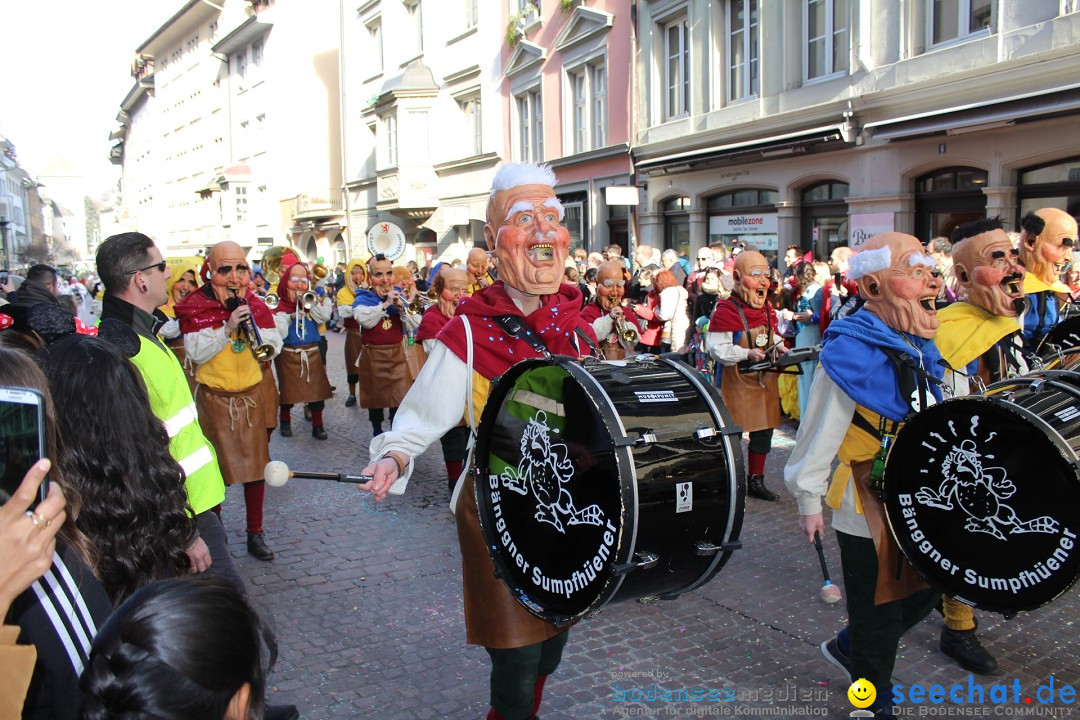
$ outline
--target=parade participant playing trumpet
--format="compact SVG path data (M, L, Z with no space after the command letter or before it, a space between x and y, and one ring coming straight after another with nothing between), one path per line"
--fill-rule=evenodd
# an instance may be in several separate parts
M398 407L412 383L406 360L404 345L406 332L413 334L420 323L420 315L408 313L399 292L394 288L392 262L380 253L369 261L368 272L371 289L358 291L353 306L353 316L360 326L363 346L359 367L360 407L368 409L374 436L383 433L384 408L390 408L390 418L392 422Z
M243 484L247 516L248 552L260 560L271 560L274 556L263 538L263 504L265 492L262 471L269 459L269 443L261 403L265 401L259 387L262 380L261 360L267 360L280 351L282 344L272 314L261 299L247 292L251 271L242 248L234 242L227 241L215 245L210 252L202 273L205 284L175 307L188 356L197 364L195 398L200 424L215 450L227 485Z
M183 339L175 313L174 307L192 292L198 289L198 267L194 262L181 261L168 267L170 275L166 282L167 301L157 309L167 319L158 330L159 335L173 352L184 369L191 391L195 390L195 366L186 356Z
M488 256L484 249L475 247L469 251L467 258L466 267L469 277L469 289L468 293L470 296L482 289L491 285L494 281L488 270Z
M445 266L432 282L432 292L439 299L425 311L415 338L422 343L424 353L431 353L436 345L436 337L454 315L457 307L463 298L468 296L468 276L466 271ZM451 493L464 468L469 430L463 420L459 425L447 431L440 439L448 476L449 489Z
M623 306L626 284L623 263L615 261L607 261L598 266L596 300L582 308L581 318L590 322L599 341L599 348L607 360L622 360L629 354L633 354L635 345L640 339L641 327L640 320L631 308Z
M529 337L552 353L578 357L588 353L593 338L591 326L580 317L581 293L575 286L560 283L571 237L561 222L564 210L554 193L555 176L548 167L529 164L503 164L494 177L484 234L488 244L497 254L500 280L463 301L438 336L425 367L403 403L392 430L373 440L370 450L374 462L363 471L374 478L360 487L383 499L395 481L405 482L413 471L413 458L461 420L463 408L468 407L467 417L478 420L492 382L519 361L542 356L521 330L511 333L495 319L510 316L515 320L506 327L527 327ZM491 660L489 720L524 720L537 713L546 679L558 667L568 632L527 612L496 577L480 528L473 480L464 479L455 511L462 556L467 642L485 646Z
M286 252L283 256L281 266L281 278L277 287L279 299L274 316L278 332L284 339L283 351L274 359L280 390L280 434L285 437L291 437L291 411L294 404L304 402L311 415L312 436L319 440L327 439L323 421L324 401L332 396L331 390L318 344L320 336L318 325L328 320L332 312L330 298L319 298L310 288L310 274L305 264L299 261L294 254Z
M349 262L345 272L345 284L337 293L336 298L339 316L342 320L346 335L344 350L349 393L344 405L351 407L356 405L356 389L359 378L357 371L358 363L363 346L361 339L360 327L353 315L353 305L357 293L367 285L366 268L361 260L354 259Z
M724 402L736 423L749 433L747 495L768 501L776 501L780 497L766 487L764 478L765 462L771 447L773 429L780 425L781 416L777 374L769 372L739 373L738 364L746 361L757 362L786 352L777 331L777 315L767 297L771 282L770 266L764 256L752 249L739 253L733 269L735 288L731 296L716 303L706 339L710 355L723 365L721 391Z

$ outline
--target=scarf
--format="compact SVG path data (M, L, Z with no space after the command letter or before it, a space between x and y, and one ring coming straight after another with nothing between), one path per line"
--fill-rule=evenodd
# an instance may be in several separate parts
M541 296L541 307L526 317L506 292L502 281L497 281L490 286L463 300L458 307L455 317L439 332L437 339L448 347L462 362L467 362L466 336L462 324L470 321L474 343L474 370L487 379L498 377L519 361L538 357L537 353L525 340L507 335L491 318L508 315L518 317L539 337L552 354L567 355L575 358L590 351L583 339L576 337L576 330L580 329L595 342L596 338L590 325L580 317L582 293L572 284L562 284L556 293Z
M717 302L707 332L742 332L747 329L768 325L771 330L776 331L776 315L771 303L767 301L762 308L753 308L736 295L732 295L728 298ZM740 306L746 318L745 327L739 312Z
M180 324L181 332L185 334L198 332L204 329L214 329L222 327L227 323L232 312L219 302L213 293L212 285L206 284L191 293L181 302L173 306ZM251 316L258 328L275 329L273 316L261 298L249 292L245 298L251 309Z
M998 316L978 306L965 302L959 302L951 304L937 313L941 323L935 338L935 343L946 362L954 369L962 369L988 351L1000 340L1021 330L1018 318Z
M831 323L826 332L820 357L821 364L831 379L850 397L857 403L896 422L902 422L913 411L912 398L902 396L897 368L883 347L909 357L929 375L940 380L944 372L940 362L941 356L933 340L902 333L888 326L877 316L862 307L854 314ZM943 399L938 385L930 384L930 392L936 401Z

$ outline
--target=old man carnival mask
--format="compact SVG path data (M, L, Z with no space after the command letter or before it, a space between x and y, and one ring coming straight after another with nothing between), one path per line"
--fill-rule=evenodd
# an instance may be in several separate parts
M251 270L247 262L245 253L239 245L230 241L225 241L217 244L211 250L208 256L208 265L211 273L210 278L213 292L218 301L224 305L229 297L246 297L249 285Z
M1072 251L1077 245L1077 222L1070 214L1055 208L1043 208L1027 215L1021 220L1020 259L1029 272L1047 285L1054 285L1069 260Z
M1025 310L1023 287L1024 270L1019 264L1019 255L999 222L988 220L972 225L971 231L986 230L978 234L970 235L954 244L952 252L953 270L965 292L967 301L995 315L1014 318ZM958 230L962 232L966 229L962 227Z
M918 239L895 231L872 236L851 260L849 277L858 281L860 294L866 298L865 308L893 329L923 338L933 338L940 322L936 315L935 301L941 287L941 280L934 270L936 263L924 250Z
M762 308L766 301L771 281L770 268L768 262L762 254L756 251L747 250L739 254L734 264L733 275L735 286L734 291L746 305L755 308Z
M603 311L609 312L615 307L620 305L625 293L625 282L622 263L608 261L603 263L599 266L596 281L596 291L599 305Z
M568 230L561 225L563 209L552 188L555 181L553 173L546 167L526 164L509 164L501 167L493 182L494 189L489 201L484 232L489 247L495 250L500 277L508 287L530 295L555 294L561 285L570 239Z

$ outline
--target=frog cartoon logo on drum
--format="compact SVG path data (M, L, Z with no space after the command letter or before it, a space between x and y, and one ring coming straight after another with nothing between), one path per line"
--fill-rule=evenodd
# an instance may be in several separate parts
M575 473L566 444L552 442L546 412L538 411L527 423L520 441L520 460L516 468L510 467L504 469L501 476L502 487L523 496L533 495L537 502L534 517L538 522L548 523L561 533L565 534L567 525L585 525L602 526L604 522L604 512L596 503L579 510L567 486Z

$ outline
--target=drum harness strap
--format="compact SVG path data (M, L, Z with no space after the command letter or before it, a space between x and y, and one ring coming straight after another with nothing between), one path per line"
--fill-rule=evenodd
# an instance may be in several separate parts
M524 340L532 349L541 354L547 359L551 359L552 355L540 337L517 316L509 315L497 316L492 318L507 335ZM580 345L577 338L582 338L589 347L593 356L599 356L600 352L598 348L591 338L579 328L575 328L574 344L580 355Z
M748 348L750 347L750 330L747 319L741 305L738 301L734 301L733 304L738 312L743 325ZM768 346L768 342L772 338L773 330L771 322L768 322L768 333L766 336L765 346L757 348L764 350L767 356L779 344L772 346ZM749 359L739 364L739 372L747 372L750 365ZM758 384L764 388L763 374L765 370L757 371L758 375ZM766 317L769 318L771 314L767 313Z

